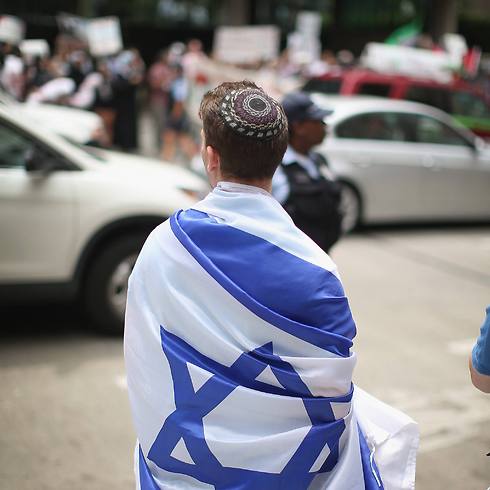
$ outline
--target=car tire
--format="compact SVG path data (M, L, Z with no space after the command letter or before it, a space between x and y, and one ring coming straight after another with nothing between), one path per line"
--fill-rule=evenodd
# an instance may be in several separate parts
M340 206L342 217L341 227L344 234L352 231L360 225L362 206L361 199L358 191L351 185L341 181L341 201Z
M113 335L122 334L124 330L124 315L127 292L127 282L139 252L147 236L139 232L132 235L125 235L111 242L101 250L92 262L88 271L84 287L83 298L85 308L92 322L99 332Z

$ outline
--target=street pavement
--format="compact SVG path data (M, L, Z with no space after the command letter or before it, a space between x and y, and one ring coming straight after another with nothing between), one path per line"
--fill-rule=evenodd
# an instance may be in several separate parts
M486 490L490 483L490 403L490 395L484 395L471 386L467 369L468 356L484 316L484 309L490 302L490 227L420 228L372 228L346 238L333 249L332 256L338 265L358 328L355 346L358 356L355 378L357 384L381 399L403 410L419 422L421 435L416 488L420 490ZM132 459L134 436L129 411L122 353L122 339L101 337L87 328L85 320L74 305L54 305L4 307L1 312L0 353L0 489L99 490L111 488L126 490L133 488Z

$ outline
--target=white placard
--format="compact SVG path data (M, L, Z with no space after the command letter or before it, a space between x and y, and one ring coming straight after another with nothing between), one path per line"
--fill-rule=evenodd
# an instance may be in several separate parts
M94 56L108 56L116 54L122 50L123 46L122 38L119 20L117 17L105 17L88 21L86 33L87 33L87 40L90 52Z
M296 20L296 31L301 33L308 37L319 37L321 32L321 24L322 20L320 14L316 12L306 11L302 11L298 13Z
M46 40L42 39L30 39L21 41L19 48L23 56L28 58L43 57L49 57L50 52L49 46Z
M275 26L245 26L241 27L220 27L215 30L213 52L215 59L224 62L241 64L254 63L263 60L268 61L276 58L279 54L280 30Z
M449 55L452 61L456 65L461 65L464 57L468 51L468 47L466 41L464 37L458 34L451 33L447 33L442 36L442 43L446 51Z
M309 64L319 59L321 51L321 43L320 39L321 29L321 15L316 12L302 11L298 13L296 20L296 30L288 35L287 44L290 59L294 64L301 65Z
M300 32L296 31L289 34L287 38L287 46L290 60L293 64L302 65L309 64L320 58L321 48L321 44L319 38L306 35Z
M61 30L72 34L83 41L87 41L87 25L89 21L88 19L70 14L64 13L59 13L56 17L58 25Z
M0 41L6 42L12 44L17 45L21 42L24 37L25 33L25 26L24 22L20 19L16 17L7 15L2 15L0 18Z

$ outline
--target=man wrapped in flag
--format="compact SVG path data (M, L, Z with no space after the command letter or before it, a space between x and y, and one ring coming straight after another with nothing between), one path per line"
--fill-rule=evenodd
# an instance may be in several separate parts
M306 489L361 490L414 488L415 460L418 438L415 422L365 393L351 382L356 358L351 349L356 328L335 264L313 241L295 227L290 217L270 194L271 179L286 150L288 138L287 122L281 106L251 82L228 82L205 94L199 111L203 123L202 157L213 191L193 208L179 211L151 233L141 252L129 281L125 334L125 353L130 401L138 439L135 454L137 489L297 490Z

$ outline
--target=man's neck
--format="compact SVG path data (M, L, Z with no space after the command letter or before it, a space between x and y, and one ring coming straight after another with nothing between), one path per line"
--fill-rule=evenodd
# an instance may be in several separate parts
M262 189L270 193L272 189L272 179L268 178L264 179L243 179L230 176L223 176L222 180L224 181L247 185L257 187Z

